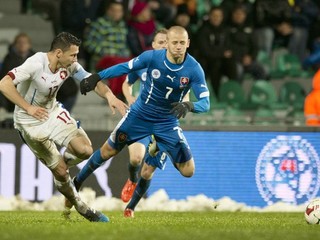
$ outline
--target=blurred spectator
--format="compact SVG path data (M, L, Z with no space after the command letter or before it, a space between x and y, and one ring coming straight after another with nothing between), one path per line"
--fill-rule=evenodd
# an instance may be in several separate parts
M313 0L295 0L291 7L291 16L292 34L290 37L288 45L288 49L290 53L296 55L302 61L306 57L306 53L308 37L309 30L312 24L316 19L319 14L319 10L317 6Z
M27 58L31 56L35 53L32 49L32 45L30 37L25 33L19 33L15 38L13 42L9 47L8 53L5 57L3 61L2 66L0 73L0 79L1 79L11 70L15 67L16 67L22 64ZM0 93L0 107L6 108L5 109L9 112L13 112L14 108L15 105Z
M102 0L63 0L60 5L61 19L61 30L72 34L78 38L83 39L86 30L91 21L95 20L97 13L98 9L104 1ZM89 55L86 50L83 46L83 41L79 50L78 59L79 62L84 61L83 65L84 65L86 69L90 69L90 59ZM62 87L63 87L68 84L63 84Z
M234 56L237 62L238 77L241 81L245 73L251 74L255 80L263 79L269 79L262 65L256 61L257 52L258 52L254 38L253 32L253 28L245 23L246 17L246 9L242 6L237 6L232 12L232 21L230 27L231 48L234 54Z
M231 18L233 9L239 6L245 7L247 15L246 20L246 25L252 26L253 24L253 4L251 0L223 0L220 5L220 6L223 10L226 17L227 16L229 17L224 20L228 23L226 24L230 24L232 20Z
M166 25L174 18L175 14L175 7L169 1L165 0L147 0L148 5L150 8L155 17L155 20L160 23L160 24L165 26Z
M105 8L105 14L91 23L85 38L84 46L91 56L92 71L101 70L118 63L128 61L131 56L131 52L128 46L128 31L126 23L124 19L124 12L122 3L117 1L109 1ZM124 76L123 76L108 80L108 85L116 96L123 99L122 90L121 86L126 77ZM130 41L134 41L133 39L129 39Z
M313 87L312 91L308 94L305 100L304 107L304 114L306 122L305 121L306 125L311 126L320 126L320 70L318 70L314 76L312 85Z
M255 34L258 50L262 50L270 56L272 52L274 43L275 33L276 28L282 23L282 27L278 28L283 36L291 34L291 29L289 23L290 23L291 11L290 5L289 5L287 0L255 0L253 13L254 17L254 22Z
M235 80L237 78L236 63L231 50L230 39L228 34L228 30L224 24L223 26L223 21L224 15L222 9L219 7L212 7L209 13L209 17L208 21L203 22L196 34L197 38L197 45L199 57L199 61L203 66L207 76L209 77L211 85L217 97L219 89L222 75L224 75L231 79Z
M132 55L136 56L142 53L143 51L152 49L152 42L154 34L156 30L156 24L154 19L150 8L147 3L143 2L137 1L134 5L131 11L131 16L128 22L128 42Z
M31 0L20 0L20 12L21 14L25 14L29 12L30 10L31 12Z
M56 35L61 31L61 24L60 5L62 0L31 0L32 10L36 12L41 14L45 19L51 21L52 23L53 30L53 34Z
M203 21L207 21L209 17L208 14L209 14L208 9L210 9L213 7L215 7L220 6L220 5L223 0L197 0L196 13L197 18L197 22L200 26L201 25Z
M192 24L197 24L199 20L197 13L197 9L199 6L198 1L200 0L167 0L171 2L173 6L177 9L177 5L178 6L182 4L186 4L188 9L188 13L190 17L190 20Z
M255 19L256 35L258 43L258 49L266 52L270 55L273 47L284 47L288 49L289 53L297 56L301 61L304 59L307 47L308 35L309 29L319 13L319 9L313 0L297 0L293 1L281 0L256 0L255 5Z
M304 69L308 69L310 68L316 70L320 68L320 37L319 37L315 39L314 39L310 54L304 59L302 65Z

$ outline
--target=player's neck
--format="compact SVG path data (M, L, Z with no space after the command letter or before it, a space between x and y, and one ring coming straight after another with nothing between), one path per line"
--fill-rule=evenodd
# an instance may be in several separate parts
M181 57L176 57L176 58L168 54L166 55L168 56L166 56L169 62L173 64L179 64L183 63L184 59L185 59L185 55Z
M49 69L50 69L52 73L54 73L60 68L58 60L55 55L50 52L47 53L49 64Z

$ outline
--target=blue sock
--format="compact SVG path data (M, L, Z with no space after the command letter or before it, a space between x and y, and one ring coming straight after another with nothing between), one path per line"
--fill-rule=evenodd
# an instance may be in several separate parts
M136 166L132 165L129 161L128 167L129 173L129 178L132 182L136 183L138 180L138 173L140 166L141 165Z
M138 182L136 188L132 197L129 203L126 208L128 208L134 210L136 206L140 200L147 191L150 185L151 181L151 179L149 180L147 180L141 177Z
M87 178L99 167L106 161L103 158L102 160L100 149L93 153L86 164L77 175L76 178L76 182L80 184L81 185L85 180Z

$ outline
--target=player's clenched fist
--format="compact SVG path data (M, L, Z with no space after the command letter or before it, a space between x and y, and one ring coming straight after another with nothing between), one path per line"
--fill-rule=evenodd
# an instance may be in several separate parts
M179 119L182 117L184 118L188 112L193 111L194 107L193 103L188 101L184 101L186 102L175 102L171 104L173 107L170 112L171 113Z
M96 73L94 74L93 74L88 77L83 79L80 83L80 90L81 94L86 95L86 93L91 91L94 90L98 82L101 80L99 75Z

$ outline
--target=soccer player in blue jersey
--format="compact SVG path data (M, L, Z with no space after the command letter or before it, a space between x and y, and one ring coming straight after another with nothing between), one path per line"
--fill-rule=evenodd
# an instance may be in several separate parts
M129 154L129 158L130 156L128 167L129 173L129 177L126 182L121 192L121 198L123 202L128 202L131 198L135 189L138 179L138 173L142 162L149 145L150 143L150 149L156 149L154 138L152 142L151 136L149 136L144 138L140 139L136 142L128 146ZM122 85L122 90L125 97L130 107L136 100L136 96L133 95L132 89L134 84L140 79L140 91L144 88L144 84L146 80L147 69L142 69L135 72L129 73L126 78ZM158 50L166 48L167 40L166 39L167 29L160 29L155 33L154 38L152 44L152 49Z
M90 158L87 163L74 179L75 186L79 189L83 181L96 169L107 160L114 156L127 144L129 145L147 136L154 135L159 150L153 155L146 153L145 162L141 171L141 176L131 199L124 212L124 217L133 217L135 207L148 189L153 175L156 168L163 169L168 154L177 170L185 177L193 176L195 169L195 163L189 146L179 125L179 118L185 117L188 112L201 113L210 110L209 93L202 67L187 51L190 42L187 31L183 27L173 26L167 32L167 49L146 51L130 61L113 66L82 80L80 84L80 89L82 94L92 91L100 80L114 77L147 68L147 75L144 87L136 101L118 124L106 142ZM191 87L198 101L192 102L188 101L182 102L183 98Z

